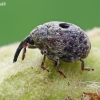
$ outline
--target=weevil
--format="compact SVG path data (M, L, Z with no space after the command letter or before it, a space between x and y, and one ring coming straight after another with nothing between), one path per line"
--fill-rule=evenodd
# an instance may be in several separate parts
M43 56L42 62L41 64L41 68L44 70L50 71L44 66L46 57L51 60L54 61L55 66L57 71L58 72L66 78L65 74L61 71L59 67L60 67L60 61L58 60L62 60L66 62L75 62L79 60L81 63L81 69L84 70L90 71L95 69L85 67L84 65L84 61L83 59L87 57L89 53L91 48L91 44L89 39L88 37L82 29L76 25L68 22L52 21L51 21L38 26L32 30L28 36L20 43L15 53L14 57L13 62L16 62L20 52L23 48L23 51L22 60L24 60L26 51L26 47L31 48L38 48Z

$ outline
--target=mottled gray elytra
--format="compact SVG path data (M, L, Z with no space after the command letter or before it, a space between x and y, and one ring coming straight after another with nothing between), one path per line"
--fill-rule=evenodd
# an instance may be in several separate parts
M41 68L45 70L49 71L48 69L44 67L45 58L47 57L49 59L54 61L57 71L58 72L66 78L65 74L61 71L60 71L59 67L60 63L59 59L60 59L66 62L74 62L80 60L81 62L81 66L82 70L86 70L90 71L91 70L95 70L93 69L84 67L84 62L85 61L81 60L87 57L89 53L91 48L91 44L88 37L83 30L79 27L71 23L66 22L52 21L50 22L45 23L42 25L40 25L33 29L30 33L19 45L15 53L14 57L13 62L16 62L20 52L23 48L23 51L22 60L24 60L26 51L26 47L28 46L28 48L36 48L40 49L42 55L43 54L44 56L41 64Z

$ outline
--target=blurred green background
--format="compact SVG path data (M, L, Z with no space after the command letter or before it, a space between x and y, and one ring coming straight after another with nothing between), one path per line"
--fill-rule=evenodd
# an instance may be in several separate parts
M19 41L23 40L30 32L30 31L38 25L49 21L64 21L73 23L79 26L84 30L92 29L92 28L96 27L100 27L100 0L0 0L0 3L5 2L6 2L6 6L0 6L0 46L5 45Z

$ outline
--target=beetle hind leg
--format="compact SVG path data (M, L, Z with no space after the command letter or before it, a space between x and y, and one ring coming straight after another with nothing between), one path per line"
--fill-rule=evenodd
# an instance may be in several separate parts
M81 63L81 69L84 70L90 71L90 70L94 71L94 69L85 67L84 62L82 59L80 59Z

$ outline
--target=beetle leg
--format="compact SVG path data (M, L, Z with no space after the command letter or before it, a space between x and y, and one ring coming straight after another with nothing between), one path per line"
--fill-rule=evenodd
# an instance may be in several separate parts
M27 42L25 45L24 43L22 55L22 60L24 60L26 51L26 47L28 46Z
M26 47L29 46L27 47L31 49L38 48L34 45L32 45L28 43L26 43L25 45L24 43L22 55L22 60L24 60L26 51Z
M54 60L54 64L58 73L61 73L59 74L65 77L63 78L66 78L65 74L61 71L60 70L59 66L60 68L60 64L59 57L52 55L47 55L48 59L52 60L53 62Z
M24 60L26 51L26 47L23 48L22 56L22 60Z
M26 51L26 46L27 48L28 44L27 42L25 45L24 43L22 55L22 60L24 60Z
M95 69L85 67L84 65L84 61L81 59L80 58L81 64L81 69L84 70L90 71L91 69L93 71Z
M47 55L47 51L45 50L43 50L43 54L44 56L41 64L41 68L44 70L47 70L49 73L49 70L48 69L44 67L45 60Z
M61 71L60 70L59 68L60 62L58 57L56 60L55 58L55 63L57 72L61 74L60 75L64 76L64 78L66 78L65 74Z

